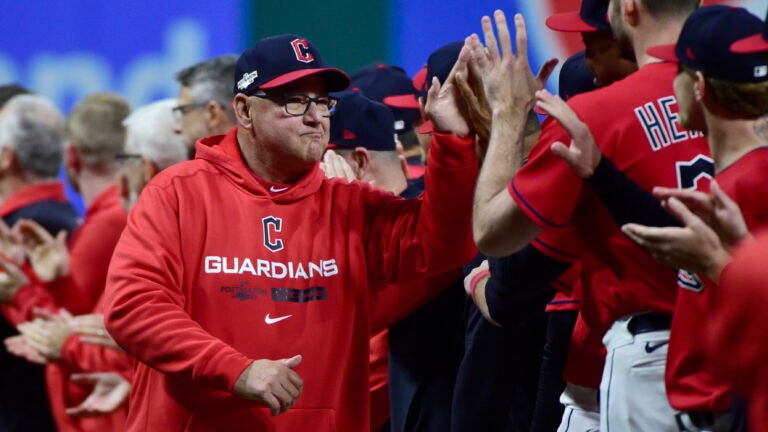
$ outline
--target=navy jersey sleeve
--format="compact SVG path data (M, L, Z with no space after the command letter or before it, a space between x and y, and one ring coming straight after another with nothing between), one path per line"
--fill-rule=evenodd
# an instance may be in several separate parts
M607 208L616 223L620 226L627 223L636 223L648 226L662 227L667 226L681 226L680 222L661 207L660 201L647 191L635 183L616 167L607 157L603 156L593 175L584 181Z
M529 245L514 254L501 258L489 258L489 267L491 275L485 286L485 293L490 315L497 322L503 326L516 322L526 321L530 315L544 308L554 295L554 289L550 285L569 268L571 264L554 259L544 254L533 246Z

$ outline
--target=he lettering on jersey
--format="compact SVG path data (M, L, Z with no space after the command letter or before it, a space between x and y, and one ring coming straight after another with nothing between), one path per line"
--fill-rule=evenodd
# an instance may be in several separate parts
M672 144L681 142L686 140L703 136L701 132L697 131L689 131L679 125L679 118L676 99L672 96L666 96L654 102L649 102L639 107L633 109L645 133L649 143L655 152Z

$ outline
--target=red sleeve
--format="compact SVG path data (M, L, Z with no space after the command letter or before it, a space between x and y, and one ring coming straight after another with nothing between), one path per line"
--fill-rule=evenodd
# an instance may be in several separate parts
M435 133L432 138L425 178L425 191L420 199L406 200L402 199L382 200L380 195L371 196L372 200L366 203L372 222L367 243L368 267L371 271L371 282L382 281L389 284L418 279L447 269L459 267L473 258L477 251L472 237L471 218L473 197L478 171L474 142L470 139Z
M231 391L238 377L252 361L240 352L204 330L184 309L184 295L181 290L182 262L180 247L181 237L178 210L178 199L173 188L163 188L150 184L143 191L136 205L129 215L127 226L113 256L107 281L105 319L108 331L125 350L142 362L163 373L184 375L217 389Z
M570 143L570 138L567 133L552 117L548 117L543 123L542 132L537 143L534 147L528 160L512 179L508 186L508 191L517 204L533 222L543 229L560 228L567 226L576 207L583 187L583 182L568 166L564 161L550 151L551 144L558 141L566 143Z
M87 218L83 225L79 227L69 247L70 272L67 276L51 282L46 285L60 305L75 315L87 313L92 311L98 299L104 291L110 259L124 227L126 218L123 209L110 209L107 214L95 214L91 217Z
M33 310L35 308L45 309L52 312L58 312L59 307L53 297L34 276L33 270L26 265L21 268L28 276L32 282L20 288L14 296L10 304L0 306L3 314L9 322L15 325L34 319Z
M378 293L378 297L373 309L372 333L386 328L408 316L435 297L463 275L461 268L457 268L422 280L390 285Z
M79 335L71 335L65 342L62 348L62 354L61 363L69 370L77 372L90 372L113 371L123 374L132 370L132 363L129 356L125 353L109 348L87 343L81 341Z

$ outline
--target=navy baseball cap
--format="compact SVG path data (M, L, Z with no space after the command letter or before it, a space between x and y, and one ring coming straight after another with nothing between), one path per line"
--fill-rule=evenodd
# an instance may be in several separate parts
M761 32L763 25L761 20L744 9L721 5L712 5L698 9L690 15L684 24L676 45L663 45L651 47L646 51L652 56L677 63L689 69L702 72L705 76L733 83L756 83L768 80L768 58L762 53L733 53L730 48L734 42Z
M575 95L588 92L596 89L593 72L586 66L585 55L585 51L580 51L567 59L564 63L559 73L559 87L558 94L563 100L567 100Z
M735 42L731 45L731 50L735 53L750 53L768 51L768 21L765 22L762 32L739 40Z
M444 83L454 66L464 45L464 41L457 41L445 45L439 48L428 57L426 80L424 86L425 90L424 97L431 86L433 76L437 77L440 83ZM425 121L418 129L419 133L425 134L433 132L433 127L431 121Z
M370 99L360 92L348 91L332 94L339 99L334 114L331 120L329 148L340 148L353 149L357 147L362 147L374 151L396 151L394 120L394 116L390 108L383 104Z
M565 32L589 32L600 31L611 32L611 28L607 18L609 0L583 0L579 12L570 12L555 14L547 18L545 22L548 27L553 30Z
M399 67L379 63L366 66L355 72L352 76L352 87L359 89L366 96L372 100L383 103L391 107L395 118L395 129L399 132L410 130L419 115L418 108L417 91L411 80L403 69ZM401 102L392 107L388 102L394 100Z
M329 92L340 91L346 89L350 83L349 77L339 69L327 67L314 46L306 39L296 35L286 34L261 39L254 45L245 51L237 60L235 71L235 83L233 91L235 95L239 93L251 94L258 89L268 89L284 85L307 76L317 75L323 79Z

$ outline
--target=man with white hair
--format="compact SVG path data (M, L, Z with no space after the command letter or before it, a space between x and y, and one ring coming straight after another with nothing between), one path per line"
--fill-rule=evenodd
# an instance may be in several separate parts
M187 151L184 138L174 133L172 127L175 121L172 110L176 105L176 99L165 99L144 106L134 111L124 122L127 129L125 152L121 156L132 160L125 172L123 182L122 193L125 205L130 208L146 184L160 171L176 163L187 160Z
M79 225L76 211L66 200L63 184L55 180L62 160L64 145L64 118L55 106L41 95L20 95L12 98L0 110L0 198L0 216L6 224L11 225L22 218L35 220L49 232L55 234L63 230L70 233ZM12 356L3 350L0 357L0 430L20 430L55 431L45 387L43 368ZM0 339L19 334L3 315L0 319Z

